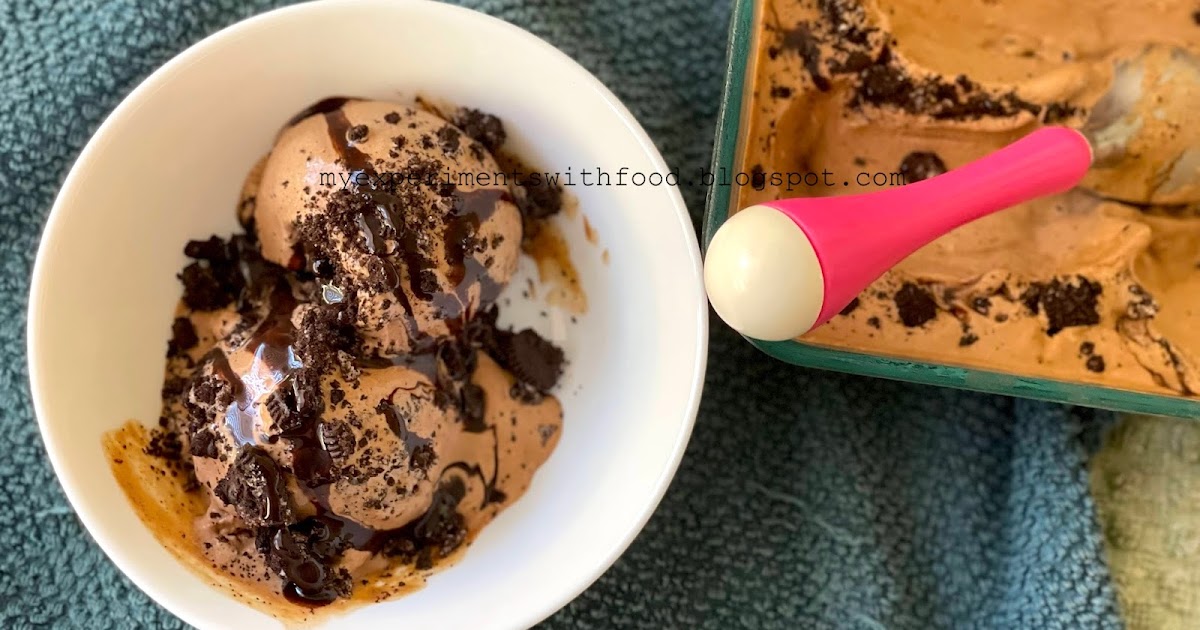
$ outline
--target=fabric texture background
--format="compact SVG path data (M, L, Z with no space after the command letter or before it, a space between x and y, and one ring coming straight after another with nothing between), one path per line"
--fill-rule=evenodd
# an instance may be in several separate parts
M1083 433L1111 421L1108 413L792 368L760 354L714 319L705 396L688 453L661 507L626 554L587 592L544 624L549 628L1113 628L1121 626L1089 490ZM0 402L0 483L6 503L0 511L0 628L70 627L111 628L181 626L122 577L84 532L51 473L32 416L24 358L24 318L31 267L40 230L61 180L95 128L128 91L160 64L205 35L274 4L230 0L0 1L0 293ZM688 171L708 164L723 73L729 8L728 0L479 0L465 3L527 28L569 53L605 81L635 113L672 165ZM683 190L695 222L703 211L703 189Z
M1200 560L1200 423L1157 417L1128 415L1107 434L1103 449L1090 461L1091 483L1107 544L1108 556L1127 630L1193 630L1200 619L1200 573L1195 569Z

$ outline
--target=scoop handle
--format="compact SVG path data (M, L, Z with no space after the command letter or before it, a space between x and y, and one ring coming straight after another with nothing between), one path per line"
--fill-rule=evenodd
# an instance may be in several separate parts
M812 243L824 275L824 301L816 326L830 320L878 277L912 253L955 228L995 212L1029 200L1070 190L1082 180L1092 162L1092 149L1083 134L1066 127L1046 126L983 158L924 181L871 193L841 197L790 199L764 203L784 213L796 223Z

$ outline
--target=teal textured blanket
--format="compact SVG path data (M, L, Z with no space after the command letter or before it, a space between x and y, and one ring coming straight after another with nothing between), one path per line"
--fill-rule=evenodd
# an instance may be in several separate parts
M706 391L693 439L678 475L658 512L625 556L588 592L545 623L552 628L1115 628L1120 626L1087 484L1083 430L1109 421L1108 415L1044 404L792 368L763 357L715 319ZM130 585L87 537L60 490L43 453L29 401L24 358L24 317L30 271L41 225L69 165L106 114L150 71L208 33L269 7L272 2L143 0L105 1L0 0L0 290L6 297L0 304L0 492L0 628L70 627L93 628L176 627L181 624ZM721 87L729 3L721 0L479 0L465 3L531 30L578 59L611 87L640 119L672 166L688 171L707 165ZM687 187L684 195L698 223L705 190Z

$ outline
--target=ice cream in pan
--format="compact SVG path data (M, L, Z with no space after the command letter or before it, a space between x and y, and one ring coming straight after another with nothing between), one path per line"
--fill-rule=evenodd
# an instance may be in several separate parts
M551 393L563 369L563 352L533 331L498 327L496 298L516 269L523 239L561 207L561 190L491 183L493 174L511 171L496 162L506 134L499 119L470 109L444 117L427 109L367 100L328 99L301 113L281 131L273 149L248 180L240 214L246 233L191 242L184 253L193 260L180 273L184 291L169 346L161 427L146 450L165 459L203 512L192 519L192 549L208 567L242 585L310 607L349 597L374 577L401 565L417 571L433 568L523 493L558 441L563 409ZM120 460L127 441L113 439L108 446Z
M953 3L767 0L758 11L758 47L741 164L754 180L734 197L739 209L782 197L849 195L882 187L926 178L974 161L1046 125L1083 126L1112 85L1117 68L1156 49L1197 53L1200 37L1194 5L1184 2L1047 3L1030 1ZM1175 99L1141 104L1140 121L1159 125L1128 148L1131 156L1118 168L1093 168L1079 188L1011 208L962 227L909 256L877 280L828 323L803 336L800 341L839 348L1160 393L1190 395L1200 391L1194 356L1200 349L1195 296L1200 284L1200 225L1174 175L1196 169L1186 155L1197 125L1187 93ZM787 189L782 173L829 172L818 184ZM1138 78L1148 83L1171 78L1149 74Z

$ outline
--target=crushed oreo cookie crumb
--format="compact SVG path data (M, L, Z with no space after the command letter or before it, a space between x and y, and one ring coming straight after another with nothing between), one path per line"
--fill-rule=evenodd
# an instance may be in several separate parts
M562 372L564 357L562 350L531 329L526 329L516 333L496 331L496 354L495 359L521 382L528 385L541 392L547 392L555 386Z
M899 166L899 170L906 183L916 183L942 174L947 172L946 165L937 154L932 152L917 151L910 153L904 157Z
M916 284L907 281L896 294L894 300L902 323L908 327L918 327L935 318L937 314L937 304L930 292Z
M168 356L176 356L185 351L195 347L199 340L193 325L189 319L185 317L176 317L172 324L172 336L168 346Z
M457 111L450 121L468 136L484 145L489 151L494 153L499 150L506 140L507 136L502 123L496 116L482 112L476 109L464 108Z
M1049 324L1045 334L1052 337L1066 327L1097 325L1100 321L1097 302L1103 287L1098 283L1082 276L1064 280L1056 278L1046 283L1034 283L1022 294L1021 299L1025 306L1035 315L1044 310Z
M346 140L352 143L360 143L366 140L369 134L369 128L364 124L359 124L349 128L346 133Z
M214 493L222 502L234 508L240 518L251 527L261 527L280 524L292 520L292 506L285 479L273 459L260 448L247 445L242 447L226 475L216 485Z

